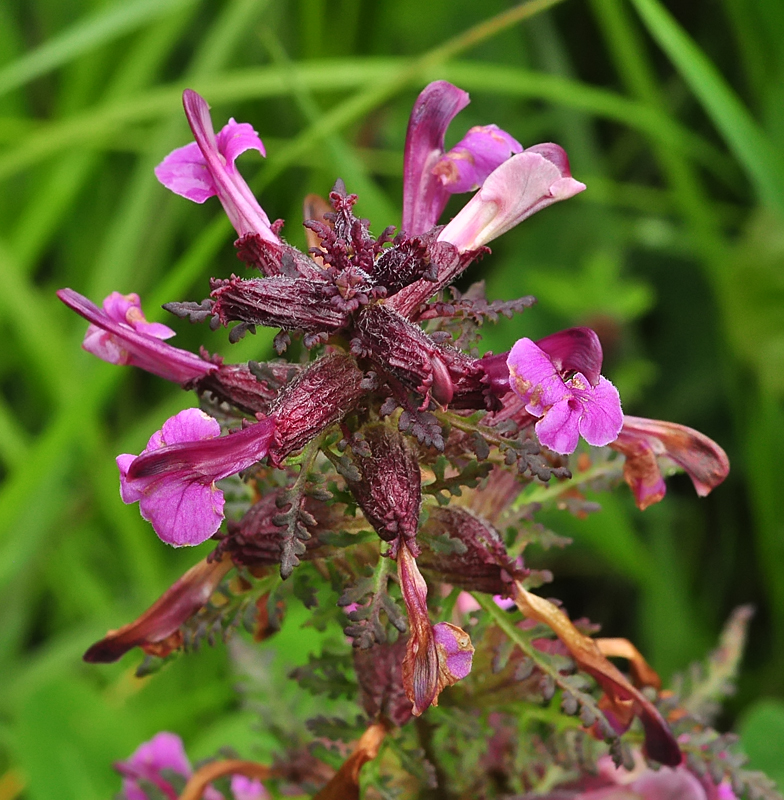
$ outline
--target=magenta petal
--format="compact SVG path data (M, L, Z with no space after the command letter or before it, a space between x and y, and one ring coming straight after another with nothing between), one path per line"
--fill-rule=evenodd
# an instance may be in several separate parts
M454 681L465 678L471 671L473 651L464 649L461 645L459 634L465 636L464 632L447 623L441 622L433 626L434 641L439 651L439 663Z
M582 411L579 402L570 398L566 398L549 408L535 426L535 430L540 442L555 452L562 454L570 454L576 449L579 439L579 422Z
M154 169L155 176L164 186L179 195L200 204L217 194L217 189L207 165L206 161L197 143L193 142L174 150Z
M619 393L613 384L601 375L597 385L589 390L589 395L583 402L583 413L579 425L579 432L588 443L594 446L606 446L617 439L623 425L623 416Z
M206 484L193 480L190 474L157 480L139 500L141 516L151 523L161 540L176 547L200 544L210 538L219 528L223 518L224 493L212 483Z
M502 163L514 154L522 152L522 145L510 135L493 124L485 126L476 126L470 129L462 140L439 160L433 169L433 174L438 177L445 189L452 194L470 191L480 187L488 176Z
M461 252L475 250L485 245L536 212L556 202L571 197L585 189L584 184L574 180L565 172L563 163L557 163L531 148L508 159L490 174L481 188L439 235L438 240L451 242Z
M536 345L548 355L557 370L562 373L580 372L587 378L593 387L597 384L601 370L603 356L601 344L598 336L592 329L585 327L575 327L555 333L536 341Z
M524 338L517 341L511 350L507 359L510 376L510 386L523 400L529 413L539 417L551 406L568 396L568 392L551 359L530 339Z
M267 790L259 780L250 778L243 775L233 775L231 781L231 790L234 800L267 800L270 796Z
M433 168L444 153L444 135L451 121L469 102L468 93L445 81L437 81L428 85L419 95L412 111L407 131L404 161L402 229L410 236L423 233L435 225L450 196L433 173Z
M651 770L647 771L627 787L646 800L674 800L707 800L707 795L700 781L685 768L671 768L663 767L655 772Z
M232 117L217 135L217 148L224 158L228 167L233 167L236 159L239 155L251 149L258 151L263 156L267 155L262 141L250 123L237 123Z
M141 515L149 521L162 540L175 546L200 544L216 532L223 518L224 497L222 491L215 486L216 481L246 469L266 456L274 431L274 419L268 418L226 436L221 436L218 422L197 409L187 409L166 421L161 430L152 435L145 451L138 457L123 455L117 459L121 480L121 497L126 502L139 502Z

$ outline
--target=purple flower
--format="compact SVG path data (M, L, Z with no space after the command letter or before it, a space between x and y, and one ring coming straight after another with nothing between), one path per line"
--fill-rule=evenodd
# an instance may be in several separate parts
M217 370L217 366L189 352L167 344L162 340L175 335L171 329L159 323L148 323L142 313L138 294L122 295L115 291L105 299L101 310L85 297L66 287L57 292L58 297L68 306L90 322L83 344L84 349L109 363L136 366L160 377L182 384L186 384Z
M451 243L461 252L477 250L540 210L556 202L567 199L584 190L586 186L572 178L566 153L560 146L549 143L534 146L505 160L487 177L479 191L439 234L438 240Z
M662 467L674 466L685 470L691 479L699 496L705 496L728 476L729 462L723 449L707 436L691 428L679 424L625 415L623 419L623 426L617 439L610 445L625 456L624 478L632 490L638 507L642 510L660 501L667 491L662 474Z
M214 482L248 468L266 456L274 431L274 419L266 418L239 431L220 437L220 423L197 409L186 409L165 422L162 428L151 437L145 450L138 456L123 454L116 459L120 474L122 500L126 503L139 502L141 515L150 522L161 540L175 546L196 545L206 540L216 532L223 518L224 495Z
M515 343L507 359L510 376L510 388L522 399L526 411L540 420L534 426L540 442L556 452L566 454L574 452L580 434L590 445L603 446L614 441L620 432L623 422L619 395L614 386L599 373L601 362L601 348L595 333L586 328L566 330L545 338L536 343L526 337Z
M451 194L468 191L482 185L485 178L513 153L519 153L523 148L515 139L494 125L472 128L460 143L445 155L444 150L444 136L451 121L469 102L468 93L445 81L437 81L428 85L420 94L413 108L408 127L405 147L402 228L410 236L421 234L431 229L437 222Z
M183 94L183 103L187 119L196 141L172 151L155 170L156 176L161 183L174 192L198 203L217 195L239 236L256 235L269 242L276 243L280 241L271 228L269 219L235 166L236 157L252 148L265 155L265 150L262 141L249 123L237 123L231 118L216 137L206 101L194 91L187 89Z
M147 783L152 785L168 800L177 800L178 792L165 775L164 770L187 779L192 775L192 769L179 736L168 732L162 732L155 735L151 740L140 745L127 761L116 763L115 767L123 777L122 796L127 800L148 800L148 796L140 784ZM222 795L209 785L203 795L206 800L223 800Z

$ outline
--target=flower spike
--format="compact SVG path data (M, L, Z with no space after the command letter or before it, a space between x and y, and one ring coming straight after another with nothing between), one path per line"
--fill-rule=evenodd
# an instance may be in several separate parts
M192 90L186 89L182 96L185 113L196 141L173 151L155 169L156 176L162 184L177 194L200 204L210 197L217 195L239 236L256 235L265 241L278 244L280 240L272 231L269 219L235 166L236 157L250 148L266 155L262 141L249 123L238 123L231 119L216 136L213 128L208 105L202 97Z

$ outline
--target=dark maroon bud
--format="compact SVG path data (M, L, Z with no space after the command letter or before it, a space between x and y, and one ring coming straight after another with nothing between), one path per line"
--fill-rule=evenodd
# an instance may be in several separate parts
M406 638L401 636L395 643L376 644L368 649L355 648L353 653L355 670L360 688L363 708L371 719L383 716L397 726L402 726L412 718L412 705L403 687L402 666L406 651Z
M508 556L503 540L497 530L465 508L450 506L429 509L429 515L421 533L422 552L418 560L424 570L438 575L439 579L471 591L480 591L491 594L507 594L512 577L524 577L526 572Z
M330 284L302 278L278 277L245 280L235 276L227 281L214 281L211 295L215 300L213 312L224 326L231 321L239 321L246 324L314 332L336 332L345 326L348 320L347 313L339 310L330 300L334 293L334 287Z
M397 429L380 423L362 429L363 442L367 445L363 452L352 446L353 461L357 468L360 476L358 480L347 480L349 487L368 521L385 541L394 541L398 536L412 540L416 535L421 502L421 477L417 457L406 440Z
M279 513L281 504L286 504L282 489L275 492L267 493L247 511L239 521L228 521L228 534L220 543L216 551L216 556L228 553L235 564L255 569L277 566L281 563L282 549L281 527L274 522ZM306 497L302 506L312 524L311 532L316 533L320 530L332 530L340 521L340 517L333 507ZM304 559L316 557L323 547L317 535L313 535L305 543L306 551L300 556Z
M276 419L274 440L269 452L270 461L277 465L289 454L300 449L318 434L341 419L357 405L366 392L362 385L363 374L352 357L341 353L333 353L324 356L311 364L293 381L282 390L269 413Z
M260 413L267 414L281 387L300 372L297 366L284 362L261 364L254 362L247 364L224 364L219 356L214 356L211 361L219 365L218 370L195 382L193 386L200 395L208 393L220 401L226 402L252 414Z
M396 311L405 317L410 317L418 311L419 307L440 290L447 286L459 276L478 255L482 254L486 248L475 251L460 253L451 243L444 241L435 241L428 249L428 255L433 266L436 277L433 281L430 275L419 279L397 292L390 300L390 306Z
M408 239L396 240L393 246L383 251L374 264L373 277L375 282L385 287L390 295L394 294L406 286L420 279L431 281L435 280L436 274L436 266L430 257L428 245L419 237Z
M369 358L378 368L395 377L410 389L423 396L423 408L427 406L430 397L443 404L452 400L457 386L467 396L474 391L481 399L483 388L481 383L482 373L475 366L475 360L450 347L437 344L420 328L390 309L388 304L371 304L358 315L356 327L357 336L352 340L352 350L357 356ZM480 408L486 407L482 401Z

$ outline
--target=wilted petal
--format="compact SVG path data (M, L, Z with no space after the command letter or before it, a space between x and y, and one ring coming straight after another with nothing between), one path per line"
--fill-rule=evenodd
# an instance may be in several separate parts
M189 383L217 370L217 366L189 352L172 346L161 341L175 334L167 326L156 323L148 323L142 314L137 295L133 294L125 296L115 292L104 301L104 309L99 308L85 297L70 289L59 289L57 294L61 301L90 322L83 344L85 350L110 363L121 365L133 365L158 376L182 384Z
M549 601L527 591L518 580L513 583L515 591L514 598L521 612L528 618L546 624L553 630L582 670L593 676L605 692L607 701L604 707L608 719L619 732L628 727L632 714L639 717L645 731L645 755L663 764L676 767L681 761L682 755L677 743L665 721L656 707L613 665L604 656L594 640L579 631L562 610Z
M438 688L439 692L447 686L451 686L459 680L467 677L471 670L474 649L468 634L457 626L446 622L441 622L433 625L433 635L438 655L439 675Z
M564 151L556 145L539 145L509 158L490 174L479 191L441 232L438 239L452 243L460 252L477 250L538 211L554 203L571 197L585 189L585 185L572 179Z
M439 160L432 170L446 190L451 194L471 191L480 187L488 176L502 163L514 154L522 152L522 145L510 135L493 124L485 126L475 126L468 131L465 137Z
M266 456L274 430L274 421L269 418L221 438L218 422L197 409L188 409L167 420L161 431L153 435L143 453L138 458L125 453L117 458L121 481L121 495L124 502L139 502L142 516L150 522L162 540L175 546L200 544L216 532L223 518L223 492L214 485L216 481L246 469Z
M109 631L106 637L89 648L83 658L90 663L110 663L116 661L126 652L136 646L154 645L166 639L179 630L180 626L204 606L233 564L230 555L225 555L222 559L211 561L204 559L189 570L166 591L152 606L133 622L117 630Z
M419 95L412 111L407 131L404 161L402 229L410 237L426 232L435 225L447 202L449 194L432 170L444 152L444 135L453 117L470 102L466 92L445 81L437 81L428 85Z
M328 783L314 796L313 800L359 800L360 795L359 780L359 774L363 765L376 757L387 732L385 725L378 722L371 725L363 734L358 741L352 755L343 763L338 771Z
M673 423L624 415L622 429L618 438L611 446L625 455L624 478L632 490L639 508L643 509L661 500L666 492L661 467L677 467L687 472L699 496L705 496L725 479L729 472L729 461L723 449L707 436L689 427Z
M412 714L419 716L431 705L437 705L438 696L443 689L469 674L474 650L468 634L458 627L447 623L430 624L427 608L427 586L420 572L415 559L405 542L401 542L397 552L399 581L409 617L410 633L403 665L403 685L409 699L413 704Z

